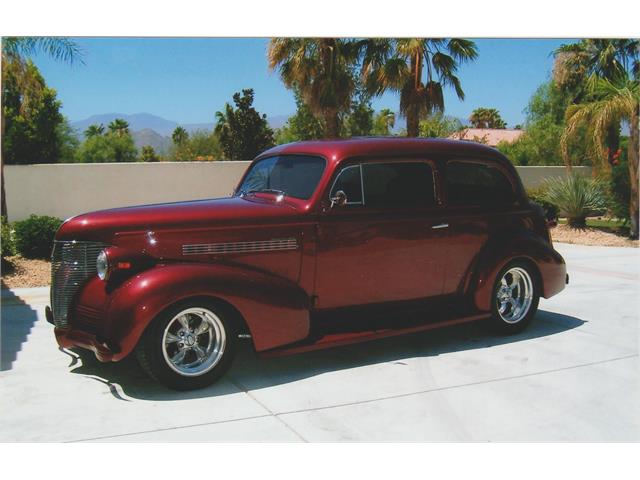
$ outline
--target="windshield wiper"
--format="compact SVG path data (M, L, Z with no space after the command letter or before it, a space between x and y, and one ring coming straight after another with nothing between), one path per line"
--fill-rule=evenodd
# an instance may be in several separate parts
M281 190L268 188L263 188L265 189L253 189L246 191L242 191L241 194L262 193L272 193L283 197L287 194L285 192Z

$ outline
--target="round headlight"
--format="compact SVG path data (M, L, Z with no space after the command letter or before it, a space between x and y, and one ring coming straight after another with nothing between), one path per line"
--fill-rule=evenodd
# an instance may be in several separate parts
M97 273L99 278L102 280L107 280L109 273L109 264L108 257L104 249L98 255L96 262Z

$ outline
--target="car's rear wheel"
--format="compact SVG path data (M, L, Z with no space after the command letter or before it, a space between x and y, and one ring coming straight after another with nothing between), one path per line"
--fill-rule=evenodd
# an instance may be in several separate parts
M237 337L236 323L232 313L225 307L207 299L196 299L177 304L162 312L146 330L136 350L139 363L150 376L168 387L179 390L187 390L200 388L210 385L223 375L230 365L234 355Z
M523 330L532 320L537 310L540 296L540 288L537 273L528 263L516 261L510 263L501 270L497 276L494 285L492 295L492 315L489 323L495 330L506 334L517 333Z

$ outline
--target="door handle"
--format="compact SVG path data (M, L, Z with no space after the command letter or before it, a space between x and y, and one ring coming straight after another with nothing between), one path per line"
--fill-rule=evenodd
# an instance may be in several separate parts
M442 229L450 227L448 223L442 223L440 224L439 224L431 226L431 229Z

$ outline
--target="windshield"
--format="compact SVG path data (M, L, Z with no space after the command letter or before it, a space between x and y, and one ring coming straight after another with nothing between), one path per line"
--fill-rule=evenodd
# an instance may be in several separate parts
M265 158L255 163L247 173L237 192L239 195L257 192L264 192L281 194L301 199L309 199L314 192L325 168L325 160L320 157L301 155L286 155Z

